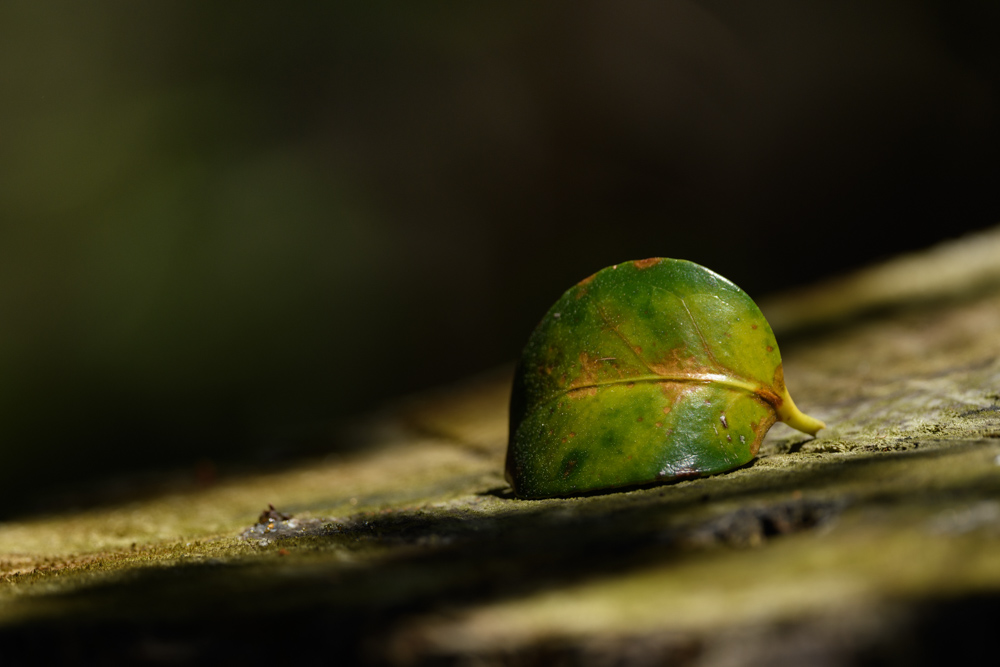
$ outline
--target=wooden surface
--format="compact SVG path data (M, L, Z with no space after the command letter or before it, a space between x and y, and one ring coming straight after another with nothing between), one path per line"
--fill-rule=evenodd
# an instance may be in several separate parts
M129 660L162 664L220 661L268 662L293 656L346 664L579 664L788 665L929 664L971 656L992 646L992 622L1000 608L1000 230L760 305L774 320L790 390L801 408L830 425L813 440L777 424L752 464L728 474L582 499L513 500L503 480L509 368L414 398L363 419L351 451L290 466L207 481L200 487L152 492L131 501L0 524L0 631L10 660ZM881 275L880 297L858 288ZM936 271L942 279L920 283L906 277Z

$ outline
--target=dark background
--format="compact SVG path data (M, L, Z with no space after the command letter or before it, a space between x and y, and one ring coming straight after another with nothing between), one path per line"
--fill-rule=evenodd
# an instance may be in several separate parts
M204 477L232 465L254 465L337 449L336 425L391 399L513 361L536 321L566 287L605 265L650 256L686 257L719 271L757 297L994 224L1000 218L996 184L1000 171L1000 5L993 1L719 1L505 2L255 4L186 2L4 3L0 9L0 492L7 515L124 471L191 470Z

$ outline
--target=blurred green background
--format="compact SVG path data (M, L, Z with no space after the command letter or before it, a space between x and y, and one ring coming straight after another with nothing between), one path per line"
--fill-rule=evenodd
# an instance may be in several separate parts
M692 259L723 273L756 297L997 222L1000 135L1000 5L994 2L717 1L507 2L350 3L12 2L0 4L0 435L2 515L42 507L68 489L123 473L173 469L202 471L337 450L334 425L401 395L468 376L514 359L537 319L567 286L609 263L657 255Z

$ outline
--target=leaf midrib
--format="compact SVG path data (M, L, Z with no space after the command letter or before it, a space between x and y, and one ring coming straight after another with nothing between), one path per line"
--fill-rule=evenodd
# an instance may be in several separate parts
M594 388L599 388L609 386L642 383L684 382L711 385L720 385L745 392L761 399L777 410L782 401L773 388L741 379L719 374L687 374L665 375L654 374L630 377L576 386L562 391L543 402L547 404L572 392Z

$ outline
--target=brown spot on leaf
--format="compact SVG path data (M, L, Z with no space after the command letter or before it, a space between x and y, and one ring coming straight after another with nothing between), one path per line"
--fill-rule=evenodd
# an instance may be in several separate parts
M641 416L637 418L637 422L642 422L645 420Z
M571 399L577 400L586 397L592 397L597 395L597 386L591 386L571 390L567 392L566 396Z
M773 352L774 348L770 345L767 345L766 348L767 352Z
M595 273L583 279L576 284L579 286L583 286L587 285L595 279L596 273Z
M596 384L599 378L599 372L602 363L600 359L591 357L585 350L579 353L580 374L571 382L570 388Z
M564 478L568 477L578 462L575 460L570 460L564 469L563 474Z
M576 437L576 433L574 432L570 432L568 435L569 438L573 438Z
M657 257L633 261L633 265L638 269L645 269L658 264L662 262L662 259Z
M655 422L655 426L656 428L660 428L662 426L662 422Z
M780 395L785 388L783 373L783 365L779 364L776 368L774 374L772 384L776 392ZM780 407L783 401L780 396L776 396L777 401L774 404L775 408Z
M751 327L754 331L755 330L759 327L756 324L752 324Z
M698 388L689 383L664 382L659 384L665 400L665 404L662 410L664 414L669 414L673 408L680 402L687 393Z
M635 384L634 382L630 382L625 386L628 388L633 388Z
M751 422L751 427L755 434L755 438L749 448L751 456L756 456L762 441L767 432L774 423L776 418L776 414L770 413L759 422Z
M671 350L661 360L653 360L648 363L650 370L659 375L670 376L689 374L697 374L718 372L714 368L701 364L693 354L687 348L679 347Z

